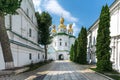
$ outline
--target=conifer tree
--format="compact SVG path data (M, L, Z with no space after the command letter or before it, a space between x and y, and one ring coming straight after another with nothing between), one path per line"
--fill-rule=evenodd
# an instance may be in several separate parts
M70 51L70 59L72 62L74 57L73 56L74 52L73 49L74 51L74 46L72 44Z
M110 29L109 31L110 25L110 15L108 5L104 6L103 6L101 11L99 25L97 39L96 48L97 62L97 70L102 71L108 71L112 70L112 65L110 61Z
M74 43L74 57L73 55L74 59L74 60L72 61L77 62L77 43L78 45L77 38Z
M20 4L22 0L0 0L0 41L3 53L3 55L5 63L5 68L8 69L13 68L14 67L12 54L10 46L9 38L7 34L7 31L5 25L5 15L10 14L16 14L17 12L16 11L20 6Z
M86 59L87 49L87 32L86 28L82 27L82 28L79 35L78 39L77 52L77 62L81 64L86 64L87 63Z

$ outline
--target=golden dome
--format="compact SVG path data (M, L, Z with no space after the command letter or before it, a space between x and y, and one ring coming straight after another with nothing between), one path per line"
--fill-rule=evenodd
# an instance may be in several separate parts
M66 26L64 24L61 24L60 23L59 28L63 28L66 29Z
M69 27L68 32L73 32L73 30L72 25L74 24L70 24Z
M64 24L64 18L62 16L60 19L60 24Z
M57 26L53 25L52 33L56 33L56 27Z
M64 18L62 16L60 19L60 23L59 28L67 29L66 28L66 26L64 24Z

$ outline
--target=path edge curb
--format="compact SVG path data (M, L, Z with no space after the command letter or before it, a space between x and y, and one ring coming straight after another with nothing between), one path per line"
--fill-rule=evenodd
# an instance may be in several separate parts
M95 72L95 73L104 77L110 80L116 80L105 75L98 72Z

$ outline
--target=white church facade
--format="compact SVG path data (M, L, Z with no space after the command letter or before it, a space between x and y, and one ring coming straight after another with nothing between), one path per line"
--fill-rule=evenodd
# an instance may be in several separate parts
M68 60L69 59L69 55L70 49L72 44L74 44L75 38L75 36L73 36L73 31L72 24L69 25L69 29L67 29L67 28L64 24L64 19L62 16L60 20L60 26L59 24L58 29L57 31L55 25L53 25L53 28L51 32L52 39L52 43L48 46L48 53L50 56L48 57L54 60L62 60L60 59L64 60Z
M39 46L38 41L38 36L37 21L35 15L35 11L34 6L32 0L22 0L21 7L17 10L18 14L16 15L6 15L5 18L5 27L6 27L10 42L12 53L14 63L14 67L21 67L32 63L36 63L44 60L44 49ZM5 64L3 55L1 47L1 44L0 47L0 70L5 69Z
M110 53L111 51L111 61L113 64L113 69L118 70L116 71L120 72L120 0L115 0L114 2L110 7L110 19L111 17L110 26L110 32L111 32L110 34L111 38L111 42L110 46L111 50ZM88 62L92 61L90 62L95 63L97 62L96 56L96 52L95 54L96 49L95 45L96 45L97 32L99 24L99 19L89 28L88 33L88 37L87 35L88 40L87 51L87 60Z

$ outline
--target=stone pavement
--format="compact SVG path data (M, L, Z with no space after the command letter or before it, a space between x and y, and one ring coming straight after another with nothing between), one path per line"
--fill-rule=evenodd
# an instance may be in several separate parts
M54 62L53 62L49 64L45 65L34 71L23 73L20 74L15 76L11 76L0 78L0 80L110 80L106 78L97 74L94 74L96 73L88 68L92 67L93 66L87 65L79 65L75 63L68 61L56 61Z

